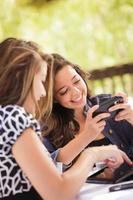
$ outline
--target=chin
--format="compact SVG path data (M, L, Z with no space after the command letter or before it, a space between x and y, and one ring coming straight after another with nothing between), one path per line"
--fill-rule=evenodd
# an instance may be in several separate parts
M75 103L73 106L73 109L77 108L81 108L85 106L86 104L86 100L81 100L83 101L79 103Z
M84 107L85 105L85 103L81 103L83 104L76 105L75 108L75 109L79 109L80 107L80 109Z
M80 104L80 108L81 107L85 106L87 102L86 99L87 98L83 99L82 103Z

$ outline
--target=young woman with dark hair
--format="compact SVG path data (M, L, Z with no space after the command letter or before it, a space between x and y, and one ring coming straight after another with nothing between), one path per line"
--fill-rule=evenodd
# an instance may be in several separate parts
M53 68L54 83L53 92L53 108L52 113L46 125L44 121L44 135L47 136L44 142L53 156L55 160L62 162L67 165L71 163L86 147L114 144L124 151L133 159L133 110L131 106L126 102L126 97L122 95L124 100L124 102L116 105L111 108L110 107L110 111L121 109L123 110L115 117L115 119L111 117L109 112L100 114L93 118L94 111L98 108L98 104L102 102L111 98L111 94L103 94L92 97L89 88L87 84L87 80L90 75L85 73L78 65L72 63L58 54L52 54L54 59Z

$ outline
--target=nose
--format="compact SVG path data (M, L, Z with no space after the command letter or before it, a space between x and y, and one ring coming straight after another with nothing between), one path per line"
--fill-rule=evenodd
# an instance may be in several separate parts
M79 93L80 95L80 91L77 87L73 87L72 92L73 97L78 97Z
M46 89L44 87L42 90L41 97L45 97L46 95Z

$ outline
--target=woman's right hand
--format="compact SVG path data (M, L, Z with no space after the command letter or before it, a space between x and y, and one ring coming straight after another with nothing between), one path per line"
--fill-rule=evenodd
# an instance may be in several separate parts
M130 165L132 165L133 164L129 157L126 155L127 154L116 147L118 146L114 145L109 145L107 146L93 147L85 149L85 151L88 151L86 152L92 154L94 159L95 159L95 162L98 162L105 161L105 162L108 166L108 167L112 168L116 168L120 166L124 161L128 163Z
M85 134L89 134L88 135L93 137L94 140L103 130L106 124L105 120L103 120L111 115L108 113L103 113L98 115L94 117L93 116L94 111L96 111L99 106L100 105L96 105L90 108L88 113L87 114L85 124L83 133L84 132Z

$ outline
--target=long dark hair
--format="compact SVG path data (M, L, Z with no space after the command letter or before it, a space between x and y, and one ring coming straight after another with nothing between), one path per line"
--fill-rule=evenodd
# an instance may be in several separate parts
M53 106L52 113L46 124L43 127L43 132L46 137L47 135L50 141L56 149L57 149L64 146L65 145L71 140L75 137L74 136L79 129L80 128L78 123L74 118L74 111L73 109L69 109L62 106L57 102L55 101L54 103L54 96L53 99ZM69 65L75 69L76 71L82 78L86 84L87 88L87 96L90 97L90 92L88 88L86 80L91 75L87 73L86 73L76 64L71 63L60 55L58 54L52 54L53 58L53 77L57 76L56 75L64 66Z

